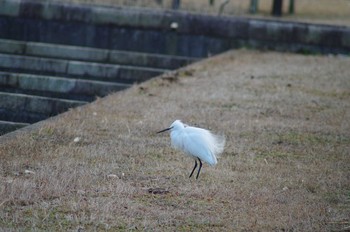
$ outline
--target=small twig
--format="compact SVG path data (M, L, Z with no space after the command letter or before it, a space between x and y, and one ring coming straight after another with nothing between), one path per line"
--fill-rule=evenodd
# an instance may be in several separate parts
M265 162L268 166L268 163L266 159L264 159Z
M7 200L3 201L1 204L0 202L0 207L5 204L5 203L9 201L10 200Z

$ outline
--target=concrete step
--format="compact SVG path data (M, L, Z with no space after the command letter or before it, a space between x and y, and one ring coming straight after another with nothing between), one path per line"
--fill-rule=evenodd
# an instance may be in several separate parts
M28 123L33 123L47 118L58 114L66 111L70 108L80 106L87 103L86 101L69 100L37 96L28 95L24 94L8 93L0 92L0 120L6 121Z
M30 124L47 119L48 117L49 116L40 113L23 111L23 112L12 110L0 108L0 120L9 122L18 123L25 123Z
M20 41L12 40L0 39L0 53L7 53L17 55L36 56L50 58L54 58L70 60L84 61L114 64L143 67L173 70L189 64L199 59L185 57L166 55L162 55L146 53L101 49L84 47L42 43Z
M115 83L90 80L77 79L58 77L16 73L4 72L0 72L0 91L6 92L19 93L42 96L75 100L92 101L98 96L102 97L112 92L122 90L131 86L129 84Z
M0 136L2 135L10 132L24 127L30 125L29 123L20 123L16 122L2 121L0 119Z
M75 78L99 80L100 81L106 81L128 83L141 82L168 71L164 69L146 68L127 66L115 65L81 61L75 61L58 59L35 57L18 55L4 54L0 54L0 71L20 72L45 75L59 76L63 76Z

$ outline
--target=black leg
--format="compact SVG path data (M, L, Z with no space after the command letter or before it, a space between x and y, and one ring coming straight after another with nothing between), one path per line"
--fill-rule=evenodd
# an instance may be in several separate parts
M197 180L198 178L202 167L202 163L200 159L198 158L200 164L196 178Z
M193 169L189 177L190 179L192 175L197 166L197 161L195 159L195 164Z

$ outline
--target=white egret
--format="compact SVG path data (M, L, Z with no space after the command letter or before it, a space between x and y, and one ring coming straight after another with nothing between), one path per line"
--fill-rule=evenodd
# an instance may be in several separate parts
M183 123L179 120L177 120L172 123L170 127L156 133L161 133L170 130L171 143L174 148L182 151L191 157L195 160L195 165L189 177L190 179L193 173L197 166L197 159L200 165L197 174L196 179L198 179L202 166L202 160L212 166L217 163L217 156L224 151L225 140L224 136L220 136L216 135L205 129L190 126Z

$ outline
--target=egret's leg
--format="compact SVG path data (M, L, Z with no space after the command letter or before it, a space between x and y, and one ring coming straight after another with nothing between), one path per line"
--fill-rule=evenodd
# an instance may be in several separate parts
M192 175L197 166L197 161L195 159L195 164L193 169L189 177L190 179Z
M202 167L202 163L200 159L198 158L200 164L196 178L197 180L198 178Z

